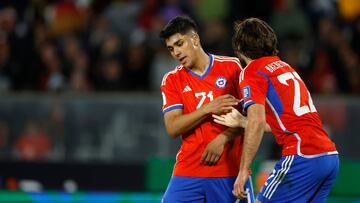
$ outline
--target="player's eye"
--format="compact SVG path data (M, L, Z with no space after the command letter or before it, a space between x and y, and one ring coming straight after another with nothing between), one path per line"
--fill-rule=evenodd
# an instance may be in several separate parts
M182 41L178 41L178 43L177 41L175 45L180 47L181 46L182 46L184 42Z

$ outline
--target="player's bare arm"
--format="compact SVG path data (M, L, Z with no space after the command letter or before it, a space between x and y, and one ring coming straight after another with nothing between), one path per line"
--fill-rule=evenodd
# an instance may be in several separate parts
M244 128L247 126L248 122L248 118L242 114L236 109L232 107L231 111L225 114L221 115L212 115L216 123L224 125L231 128ZM265 130L265 132L271 132L271 130L270 126L266 123Z
M207 145L202 155L200 160L202 164L213 165L217 163L221 156L223 152L225 144L230 141L234 139L237 135L238 137L243 130L244 129L236 128L238 129L233 128L229 128L227 129L221 133Z
M265 110L265 106L260 104L254 104L249 106L247 111L248 117L248 122L245 128L244 141L243 149L240 166L240 170L236 181L235 182L233 192L234 195L239 198L246 198L246 193L244 190L244 186L246 182L249 175L248 172L255 156L257 152L263 136L264 131L266 124Z
M208 115L213 114L220 114L231 110L232 106L238 105L238 100L231 95L223 95L216 98L212 101L204 105L195 111L187 114L183 114L183 109L175 109L164 114L165 126L168 133L171 137L175 138L182 134L187 132L193 129L201 123Z

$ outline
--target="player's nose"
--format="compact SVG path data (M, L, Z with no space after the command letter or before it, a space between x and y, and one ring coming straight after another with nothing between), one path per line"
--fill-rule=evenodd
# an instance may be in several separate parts
M178 48L174 48L174 54L178 59L180 57L181 53L181 52Z

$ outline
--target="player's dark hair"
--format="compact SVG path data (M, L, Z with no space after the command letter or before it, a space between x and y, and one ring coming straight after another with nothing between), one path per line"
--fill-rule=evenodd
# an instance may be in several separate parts
M240 53L247 57L252 59L256 59L265 56L275 56L278 54L277 43L277 38L275 33L273 29L265 22L257 18L249 18L242 21L237 21L234 23L234 27L233 46L234 50L237 54Z
M198 32L198 28L194 20L192 19L188 16L177 16L168 22L168 24L161 30L160 35L159 33L160 38L164 40L177 33L183 34L183 35L192 30L196 32Z

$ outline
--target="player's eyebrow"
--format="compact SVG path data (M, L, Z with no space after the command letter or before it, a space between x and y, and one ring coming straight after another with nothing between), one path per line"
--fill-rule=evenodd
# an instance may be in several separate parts
M183 40L184 39L179 39L173 43L172 44L167 46L168 49L173 48L175 46L179 46L180 44Z
M172 44L179 46L183 41L183 39L180 39L175 42Z

